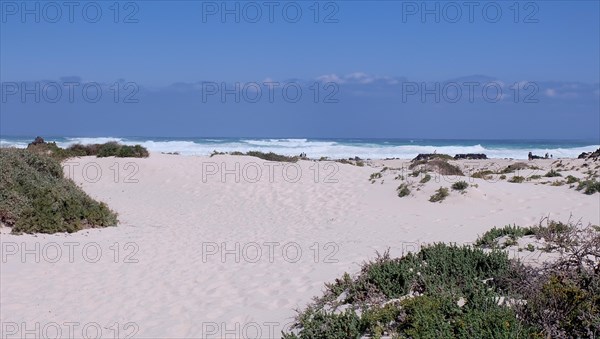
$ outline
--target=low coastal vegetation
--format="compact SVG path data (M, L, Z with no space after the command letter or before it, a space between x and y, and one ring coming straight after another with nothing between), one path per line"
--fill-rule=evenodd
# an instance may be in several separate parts
M147 149L140 145L128 146L130 145L123 145L116 142L109 142L102 144L92 144L88 145L74 144L65 149L61 148L54 142L45 142L41 137L37 137L34 141L28 145L27 150L32 153L50 156L55 159L61 161L67 158L85 156L112 157L110 156L125 158L125 157L144 158L149 156Z
M411 192L408 186L408 184L404 183L402 183L399 187L398 185L397 192L399 197L403 197L408 196Z
M245 153L241 152L228 152L230 153L213 151L210 156L212 157L216 155L223 155L227 154L232 155L247 156L251 156L259 158L264 160L278 162L296 162L301 158L298 156L289 156L278 154L271 152L266 153L258 151L249 151Z
M436 157L436 158L429 160L413 160L411 164L409 165L409 169L417 171L428 172L428 171L437 173L441 175L449 175L464 176L464 174L458 166L451 164L445 159Z
M557 171L553 169L551 169L551 170L547 172L544 176L545 177L561 177L562 175Z
M487 179L491 179L494 172L490 170L481 170L471 174L472 178Z
M508 181L508 182L513 183L521 183L526 180L525 179L523 176L512 176Z
M600 183L599 181L591 180L582 180L584 181L580 181L578 187L575 189L582 192L588 195L591 195L597 192L600 192Z
M449 192L448 188L442 187L440 187L437 191L436 189L436 193L430 197L429 201L432 202L440 202L444 200L448 195L449 197Z
M73 232L87 228L112 226L117 224L117 216L103 203L95 201L84 192L71 180L64 177L61 165L55 157L59 154L46 155L20 149L0 148L0 205L0 221L6 225L12 228L12 233L42 233Z
M520 162L519 162L509 165L500 172L502 174L506 174L513 173L516 171L524 170L525 169L529 168L529 167L526 163Z
M431 180L431 175L427 174L426 173L420 181L421 184L424 184Z
M463 181L460 181L453 183L452 186L451 186L453 190L463 191L464 190L469 186L467 182Z
M423 247L417 253L410 253L400 258L392 258L388 250L371 261L364 262L359 272L353 276L347 273L327 285L323 295L314 299L305 309L299 312L291 329L283 334L285 339L382 337L401 338L540 338L595 337L600 331L600 236L599 227L574 225L548 221L547 225L523 228L514 225L490 230L472 246L437 243ZM508 251L490 247L501 237L511 236L517 238L528 235L542 237L563 255L535 266L528 266L517 258L509 259ZM535 250L534 246L527 246L527 252Z
M521 227L514 225L507 225L501 228L494 227L488 231L478 238L474 245L478 247L491 248L499 248L498 239L502 237L507 236L514 240L516 240L524 236L531 235L535 233L533 227Z
M382 173L380 172L376 172L371 174L369 180L373 180L382 178Z

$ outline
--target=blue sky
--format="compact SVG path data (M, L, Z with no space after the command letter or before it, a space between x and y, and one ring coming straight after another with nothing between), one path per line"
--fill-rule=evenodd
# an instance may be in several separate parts
M32 95L22 100L4 85L0 133L5 135L24 134L199 136L423 137L477 138L491 135L480 131L502 121L505 129L491 134L503 138L600 138L599 98L600 66L600 9L598 1L500 2L478 2L470 16L466 1L448 2L368 1L311 2L277 2L271 21L265 2L140 1L118 3L118 16L113 2L78 2L71 17L60 1L62 16L58 19L54 8L45 2L1 2L0 80L5 84L64 82L65 77L109 86L117 81L135 84L137 103L102 102L115 93L105 89L103 101L94 104L82 100L35 103ZM507 85L534 83L538 102L523 104L524 91L516 104L508 94L501 102L436 102L433 94L418 102L403 102L401 98L405 83L439 83L443 86L454 79L466 79ZM300 83L304 93L301 102L246 102L237 103L233 96L202 103L202 82L226 83L233 89L236 82L262 85L265 80ZM323 97L326 83L335 82L337 103L305 102L315 92L308 88L317 80ZM239 24L233 14L222 17L223 8L239 8ZM33 13L22 16L24 8L36 12L39 7L39 23ZM257 6L263 16L253 23ZM438 13L438 23L434 14L421 15L428 9ZM102 10L101 16L94 22L96 7ZM303 12L293 24L296 8ZM409 123L429 126L409 129ZM122 87L118 102L128 92ZM541 128L517 128L514 124ZM461 9L461 17L457 19L456 7ZM87 5L87 17L80 10ZM503 94L512 92L506 86Z

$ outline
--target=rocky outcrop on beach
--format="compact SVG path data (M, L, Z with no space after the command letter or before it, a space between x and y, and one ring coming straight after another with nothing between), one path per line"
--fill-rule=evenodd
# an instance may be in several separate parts
M585 152L581 153L578 157L578 159L596 159L600 158L600 148L593 152Z
M483 160L488 159L486 155L486 154L479 153L481 154L470 153L468 153L470 154L456 154L454 158L456 160Z
M34 139L34 141L28 144L28 148L30 146L35 146L40 144L44 144L46 143L42 137L38 136Z
M475 153L461 154L457 154L453 157L446 154L442 154L432 153L430 154L419 154L411 161L425 161L435 159L450 160L454 159L455 160L482 160L488 159L486 155L481 153L477 154Z

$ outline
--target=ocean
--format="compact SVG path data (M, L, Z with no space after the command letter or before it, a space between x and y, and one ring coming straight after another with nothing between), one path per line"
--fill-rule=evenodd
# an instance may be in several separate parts
M272 152L287 155L298 155L303 152L310 158L328 157L334 159L356 157L367 159L401 158L406 159L413 158L420 153L440 153L452 155L466 153L484 153L490 158L502 158L527 159L528 152L543 156L547 153L556 158L578 157L579 153L593 151L600 148L600 141L596 140L452 140L430 139L371 139L349 138L211 138L190 137L186 138L156 137L47 137L45 141L53 141L63 148L76 143L87 144L114 141L129 145L140 144L152 152L177 152L182 155L208 155L215 151L224 152L239 151L243 152L252 151ZM13 137L1 136L0 147L12 147L23 148L34 139L34 136L22 137Z

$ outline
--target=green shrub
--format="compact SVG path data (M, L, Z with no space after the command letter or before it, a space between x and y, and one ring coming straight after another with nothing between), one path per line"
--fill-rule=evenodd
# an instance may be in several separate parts
M520 162L519 162L509 165L500 172L500 173L505 174L513 173L513 172L529 168L529 167L526 163Z
M409 195L410 193L411 192L406 183L404 183L399 186L398 185L397 192L399 197L404 197Z
M409 175L408 173L408 176L417 177L422 173L426 173L427 171L424 169L417 169L413 170Z
M527 228L508 226L501 229L494 228L482 238L488 243L502 235L520 236L540 231L566 235L578 240L578 251L565 251L555 262L529 267L514 259L508 259L508 252L444 244L433 244L399 258L390 258L389 251L363 264L358 274L352 277L347 273L327 285L322 297L315 298L311 304L297 316L290 332L283 334L285 338L356 338L367 337L380 338L384 335L394 338L593 338L600 330L600 273L597 265L600 255L597 250L600 243L600 227L579 228L574 225L548 221L548 226Z
M534 228L528 227L521 227L514 225L507 225L502 228L498 228L494 227L490 230L486 232L480 237L477 240L474 244L476 246L480 246L488 248L494 248L498 247L498 238L505 236L509 236L515 240L524 236L531 235L535 234Z
M487 179L491 178L491 175L495 173L494 172L490 170L482 170L472 174L473 179L474 178Z
M500 181L501 180L505 180L506 179L506 175L503 174L499 176Z
M528 181L532 180L536 180L541 179L541 176L539 175L533 175L527 178Z
M579 180L579 179L571 175L569 175L565 178L567 179L567 184L572 184L580 181Z
M120 157L129 157L144 158L149 156L149 152L141 145L130 146L126 145L122 145L116 142L108 142L104 144L92 144L88 145L74 144L65 149L60 148L53 142L43 142L45 143L33 144L34 143L28 145L27 150L32 153L49 156L57 160L61 161L68 158L75 157L88 156L107 157L111 156Z
M461 191L466 189L469 186L467 182L463 181L460 181L453 183L451 187L453 188L452 189Z
M562 176L561 174L553 169L551 169L551 170L547 172L544 176L545 177L558 177Z
M432 202L440 202L444 200L449 194L449 192L448 188L440 187L437 191L436 189L436 193L430 197L429 201Z
M487 253L482 250L468 247L442 244L433 244L422 249L417 253L410 253L401 258L390 258L388 252L363 265L358 276L353 279L347 274L328 285L324 297L315 299L315 303L299 314L293 328L297 333L284 338L357 338L368 335L380 338L384 332L395 338L444 338L516 337L516 333L530 333L520 322L512 310L498 305L494 300L497 290L494 283L484 283L491 278L501 278L510 274L511 266L506 253L495 251ZM343 291L346 295L339 304L351 304L351 309L337 314L324 310L324 306L339 298ZM400 298L397 302L382 305L376 300L392 300ZM457 302L462 297L467 302L461 307ZM362 311L359 316L354 310ZM410 293L415 296L406 298Z
M377 173L372 173L370 176L369 180L373 180L377 179L382 178L382 174L379 172L375 172Z
M73 232L86 228L112 226L117 224L116 214L111 211L105 204L94 201L72 181L63 177L62 169L58 161L50 157L33 153L27 150L7 149L0 149L0 161L2 165L0 169L0 221L11 227L13 233L40 233Z
M586 194L590 195L600 191L600 182L593 180L583 180L585 181L580 181L578 187L575 189L579 190L583 190L585 194Z
M412 162L408 169L413 169L420 166L420 169L423 173L428 171L435 172L442 175L449 175L464 176L462 170L457 166L451 164L444 160L437 158L430 160L421 160Z
M97 157L108 157L112 156L121 158L130 157L141 158L148 157L149 155L148 151L143 147L139 145L131 146L126 145L122 145L113 142L109 142L104 144L98 145L97 153ZM87 154L92 156L93 154Z
M420 181L421 185L422 184L426 183L431 180L431 175L427 174L426 173L424 177L423 175L423 177Z
M277 154L272 152L266 153L258 151L250 151L245 154L245 155L249 156L253 156L264 160L278 162L295 162L299 161L297 156L290 157L292 156L288 156Z
M520 176L515 176L511 177L508 181L508 182L515 183L522 183L525 179L524 177Z
M322 339L336 339L359 338L361 333L366 330L361 324L360 318L351 309L339 314L335 314L332 312L308 310L299 316L298 321L302 325L299 336L291 332L283 334L282 338L287 339L307 338Z

